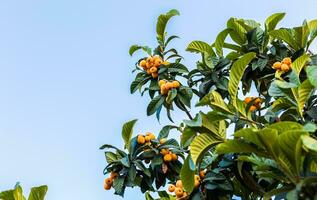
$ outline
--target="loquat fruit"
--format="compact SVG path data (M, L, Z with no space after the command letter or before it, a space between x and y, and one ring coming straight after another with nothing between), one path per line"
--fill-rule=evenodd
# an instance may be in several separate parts
M200 178L202 179L206 178L205 177L206 172L203 170L202 169L199 173Z
M252 105L251 107L250 105L249 111L253 112L258 108L256 106Z
M148 69L146 70L147 74L151 75L149 74L151 74L150 69Z
M165 156L167 154L169 154L169 150L165 149L161 149L160 153Z
M283 59L282 62L283 64L290 65L292 64L292 61L290 57L287 57Z
M195 175L195 180L200 181L200 176L199 175Z
M155 67L151 67L150 70L151 73L153 73L157 72L157 68Z
M150 142L151 138L148 134L146 137L145 135L145 140L146 142Z
M172 84L173 84L173 88L179 88L180 87L180 83L177 81L173 81Z
M143 135L139 134L137 138L138 145L139 144L144 144L145 142L145 137Z
M182 197L184 192L182 188L177 187L175 190L175 194L177 198L178 198Z
M113 179L110 177L105 179L105 184L106 184L111 186L113 182Z
M110 177L114 179L118 177L118 173L114 172L111 172Z
M275 62L273 65L273 69L278 70L282 69L281 68L282 63L280 62Z
M165 84L167 89L168 90L173 89L173 83L171 82L169 82Z
M171 154L172 156L172 161L177 161L178 160L178 156L175 154Z
M163 62L159 59L161 58L157 59L156 59L154 63L154 66L159 67L162 63Z
M176 187L181 188L183 187L182 181L181 180L177 180L176 183Z
M168 190L170 192L174 192L175 190L175 186L173 185L169 185Z
M151 74L153 78L157 78L158 77L158 73L156 72Z
M143 68L147 67L146 66L146 62L147 61L144 60L140 61L139 65Z
M160 88L161 87L163 87L161 86L167 82L164 80L160 80L158 84Z
M169 162L172 161L172 155L171 154L167 154L163 156L165 157L163 158L165 162Z
M201 181L195 180L194 184L195 188L198 188L200 184L200 182Z
M251 97L246 97L244 101L244 102L248 104L254 99Z
M281 70L285 72L288 72L290 68L289 65L285 64L282 64L281 66Z
M104 189L106 190L110 190L111 189L111 185L105 184L104 185Z

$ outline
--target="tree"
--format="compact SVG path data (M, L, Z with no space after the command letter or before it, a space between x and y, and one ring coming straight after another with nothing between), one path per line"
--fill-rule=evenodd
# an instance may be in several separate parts
M26 200L25 196L24 198L22 187L18 184L14 187L14 189L1 192L0 195L0 200ZM35 187L31 188L30 194L29 195L28 200L44 200L44 198L48 189L47 186L43 185L44 186Z
M153 50L147 46L133 45L129 51L131 57L136 50L143 50L148 56L139 59L135 65L136 78L131 85L131 94L140 91L141 95L148 94L151 99L147 108L147 115L155 114L159 121L162 108L166 109L168 118L172 124L163 127L157 137L152 133L134 136L133 129L136 119L123 124L122 133L124 150L105 144L100 149L104 150L107 163L103 174L112 173L105 181L105 189L114 188L115 194L123 196L126 187L139 187L148 200L154 199L150 193L157 192L160 199L231 199L234 195L246 199L269 199L274 196L278 199L317 199L317 125L317 97L316 93L317 83L317 55L308 49L317 35L317 20L305 21L301 26L290 28L275 28L285 15L284 13L276 13L267 18L263 26L255 20L230 18L227 23L227 28L220 32L212 45L202 41L192 41L185 50L202 55L195 69L189 70L182 62L183 57L179 55L177 49L169 47L171 41L179 37L174 35L170 36L166 34L166 25L172 17L179 15L178 10L172 10L158 17L156 29L158 46ZM201 111L193 117L189 110L193 95L198 97L197 107L209 106L210 112ZM176 107L188 115L179 126L174 124L171 113ZM173 128L181 133L180 141L167 137ZM234 126L233 139L227 139L228 126ZM187 79L186 83L181 83L180 78ZM255 91L258 96L248 96Z

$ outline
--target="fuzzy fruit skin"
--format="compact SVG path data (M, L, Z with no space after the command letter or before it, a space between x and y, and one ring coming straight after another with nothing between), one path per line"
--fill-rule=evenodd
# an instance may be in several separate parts
M252 100L254 98L250 97L246 97L244 101L245 103L249 104Z
M156 67L159 67L162 63L163 62L159 59L156 59L154 63L155 68Z
M254 104L258 104L262 102L262 100L260 98L256 98L254 102Z
M175 190L175 186L173 185L169 185L168 190L170 192L174 192Z
M170 152L166 149L161 149L160 153L164 156Z
M142 68L146 68L146 61L144 60L142 60L139 64Z
M118 173L114 172L111 172L110 177L114 179L118 177Z
M182 197L184 193L182 188L178 188L178 186L175 190L175 194L177 198L178 198Z
M155 67L151 67L150 70L151 73L153 73L157 72L157 68Z
M154 73L153 73L150 75L154 78L157 78L158 77L158 73L156 72Z
M165 84L167 89L168 90L173 89L173 83L169 82Z
M171 154L172 156L172 161L177 161L178 160L178 156L175 154Z
M145 136L145 140L146 142L150 142L151 141L151 137L149 136Z
M167 82L164 80L160 80L158 84L160 88L161 87L163 87L161 86Z
M177 81L173 81L172 84L173 84L173 88L179 88L180 87L180 83Z
M164 161L167 162L171 162L172 160L172 155L171 154L168 154L164 155Z
M145 142L145 137L142 135L138 135L137 140L138 144L144 144Z
M249 109L249 111L253 112L258 108L256 106L252 105Z
M161 87L161 93L162 95L166 95L168 92L167 84L163 84Z
M276 70L280 70L281 68L281 64L283 63L279 62L276 62L273 64L273 68Z
M104 185L104 189L106 190L110 190L111 189L111 185L105 184Z
M283 59L282 62L283 64L290 65L292 64L292 61L290 57L287 57Z
M180 180L179 179L176 183L176 187L181 188L183 187L182 181Z
M105 183L106 185L110 185L111 186L113 182L113 179L110 177L105 179Z
M206 172L202 170L199 172L199 175L202 180L203 178L204 180L205 176Z
M287 72L289 71L290 67L286 64L282 64L281 69L282 71Z

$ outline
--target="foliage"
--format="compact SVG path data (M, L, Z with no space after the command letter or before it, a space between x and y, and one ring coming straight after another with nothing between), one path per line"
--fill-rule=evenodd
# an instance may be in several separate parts
M0 199L3 200L26 200L25 196L23 195L23 191L21 186L18 184L17 184L14 189L1 192L0 195ZM47 186L43 185L44 186L35 187L31 188L30 194L29 195L28 200L44 200L44 198L48 189Z
M142 96L147 92L151 100L147 108L147 115L156 114L158 121L162 108L167 109L167 117L173 122L171 112L175 106L186 113L189 119L184 119L180 125L171 124L163 127L157 138L152 134L132 136L132 130L135 120L124 125L122 134L126 151L107 144L101 147L105 152L107 163L104 173L111 173L105 184L105 189L114 188L116 194L123 196L126 187L139 187L147 199L154 199L150 193L156 192L160 199L232 199L234 195L246 199L284 199L317 199L316 187L317 183L317 96L316 91L317 55L313 54L309 49L317 35L317 20L305 21L301 26L289 28L276 28L286 13L277 13L268 17L262 25L254 20L230 18L225 29L220 32L212 44L197 40L190 43L185 50L202 56L191 71L182 62L182 58L174 48L167 48L168 44L178 36L167 37L166 26L170 19L180 13L176 10L172 10L167 13L159 16L157 24L157 39L158 45L153 51L147 46L133 45L130 49L130 55L140 49L149 55L138 60L135 67L136 77L131 86L131 94L139 90ZM205 107L193 116L189 110L194 95L197 99L196 107ZM181 133L180 140L168 139L169 132L172 128ZM165 186L169 183L167 190Z

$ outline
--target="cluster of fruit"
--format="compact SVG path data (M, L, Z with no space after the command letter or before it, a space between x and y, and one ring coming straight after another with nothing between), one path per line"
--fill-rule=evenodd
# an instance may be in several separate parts
M114 172L111 172L110 177L109 177L104 180L104 189L106 190L110 190L113 184L113 180L118 177L118 173Z
M162 149L160 152L163 157L163 160L166 162L176 161L178 160L178 156L170 151L171 150L166 149Z
M181 180L177 180L175 185L172 184L168 186L168 191L175 194L178 199L186 199L188 197L188 193L184 191L183 185ZM200 186L202 178L203 180L205 176L205 171L200 171L199 175L195 175L194 185L196 189L197 188Z
M146 59L140 61L139 65L150 75L150 73L153 78L157 78L158 76L158 69L161 65L162 64L167 64L167 62L163 62L161 58L160 57L156 55L157 56L150 56Z
M292 64L292 62L291 58L287 57L283 59L282 62L275 62L273 65L273 69L277 70L278 71L288 72L291 68Z
M253 112L254 111L261 108L261 104L262 102L261 98L257 97L246 97L244 101L247 105L248 104L252 101L253 104L250 106L249 111Z
M156 138L154 134L150 132L147 132L146 135L139 134L137 137L137 143L141 145L145 144L147 144L145 143L150 144L151 140L155 140Z
M169 91L169 90L174 89L176 89L180 87L180 85L179 81L175 81L177 80L171 82L166 80L160 80L159 83L160 91L162 95L166 95Z

